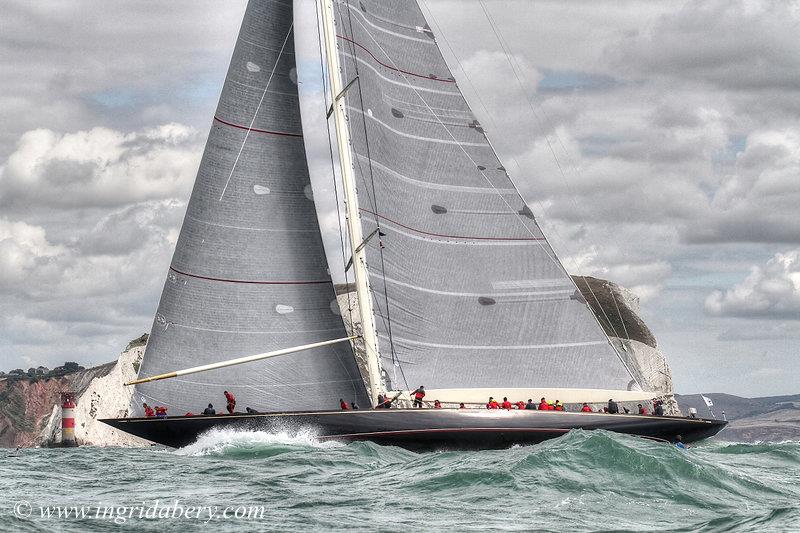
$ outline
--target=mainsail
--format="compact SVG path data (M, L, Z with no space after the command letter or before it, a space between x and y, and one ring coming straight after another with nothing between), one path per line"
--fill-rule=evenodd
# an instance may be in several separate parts
M427 389L456 390L466 402L470 390L559 389L637 390L638 386L549 245L528 206L521 197L459 89L415 0L343 0L336 2L338 49L346 100L363 235L370 235L379 227L383 237L370 240L366 247L381 359L389 389L408 390L424 384Z
M346 336L327 265L312 195L302 135L293 42L293 11L291 1L251 1L247 8L214 119L139 374L145 376ZM239 409L249 406L257 410L300 410L337 406L340 398L368 404L364 386L349 342L186 377L137 385L132 409L140 414L142 401L168 406L172 415L201 410L208 403L223 404L223 390L230 389L237 397Z

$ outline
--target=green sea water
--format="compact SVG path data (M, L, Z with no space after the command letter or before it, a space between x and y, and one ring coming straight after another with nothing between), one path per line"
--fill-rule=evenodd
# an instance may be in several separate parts
M179 451L156 447L140 449L102 448L1 450L2 500L0 504L0 531L292 531L296 530L337 531L354 530L397 531L800 531L800 442L739 444L710 440L683 451L666 444L602 432L575 431L547 443L495 451L418 453L367 443L320 443L311 436L252 432L218 431L203 436L200 441Z

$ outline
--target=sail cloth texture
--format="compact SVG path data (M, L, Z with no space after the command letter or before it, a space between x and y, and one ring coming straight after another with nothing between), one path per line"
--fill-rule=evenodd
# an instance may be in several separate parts
M342 0L336 4L338 44L344 85L359 77L346 94L363 234L369 236L379 223L384 236L367 243L367 256L382 362L390 390L413 389L422 383L429 389L502 388L569 388L631 390L638 386L611 346L585 302L543 236L542 232L486 138L486 134L462 95L416 2L407 0Z
M302 135L295 64L292 3L288 1L252 0L247 8L156 315L139 376L144 377L228 359L344 337L345 332L328 270L312 195ZM238 411L248 407L261 411L304 410L311 408L338 408L339 398L368 404L365 389L349 343L341 343L271 359L137 386L133 401L134 412L140 413L142 401L168 406L170 414L198 413L210 402L223 412L225 389L235 393Z

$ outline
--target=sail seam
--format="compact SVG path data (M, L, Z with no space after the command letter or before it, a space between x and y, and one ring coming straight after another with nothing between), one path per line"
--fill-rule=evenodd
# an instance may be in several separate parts
M419 187L440 190L466 193L483 194L494 194L498 191L508 194L516 194L516 190L507 188L501 189L495 189L488 187L478 187L442 184L430 182L406 176L388 167L377 161L372 160L372 164L380 170L400 180ZM360 159L366 159L366 156L356 153L356 156Z
M384 33L404 39L418 42L430 45L436 45L435 41L431 40L430 38L424 39L403 34L391 31L374 23L367 19L366 15L348 3L347 8L352 12L354 12L362 17L366 23ZM416 28L405 27L405 28L417 32Z
M373 115L364 112L354 107L348 105L347 108L352 111L368 117L390 131L398 135L409 138L422 141L442 144L474 147L485 148L490 146L485 142L479 143L460 141L451 134L452 140L419 136L401 131L391 127L386 123L380 120Z
M401 87L411 88L420 91L449 96L455 96L460 97L461 93L457 91L446 91L422 87L410 84L406 78L406 83L405 83L389 78L380 73L375 67L368 62L345 51L340 52L345 57L365 66L372 70L376 75L385 81Z
M358 209L380 219L385 220L391 223L414 232L426 235L444 238L475 240L500 241L538 241L543 240L543 238L537 237L493 237L471 236L466 236L452 235L429 232L408 226L387 217L378 214L363 208Z
M229 283L250 284L279 285L329 284L333 284L331 280L307 280L303 281L299 280L263 281L257 280L241 280L225 278L221 278L192 274L178 270L171 266L170 265L169 270L182 275L205 280Z
M490 297L495 298L516 297L533 296L572 295L574 289L570 288L565 290L545 291L506 292L496 293L471 293L465 292L445 291L427 288L392 279L388 277L382 278L389 283L395 284L419 291L446 296L465 297Z
M188 214L185 217L199 223L223 228L247 231L261 231L281 233L317 233L318 230L314 229L305 230L301 229L285 229L263 228L238 226L222 224L200 219Z
M359 43L344 36L337 34L337 37L353 44L363 50L378 63L384 67L394 71L424 79L446 83L455 83L455 80L449 79L444 79L436 77L431 77L431 75L423 75L388 65L379 60L371 51Z
M281 136L296 137L303 137L303 135L299 133L284 132L260 129L255 128L251 128L231 122L222 119L214 115L214 120L228 126L252 132L275 135Z
M567 343L559 343L532 345L468 345L437 343L431 343L403 338L394 337L396 342L422 346L436 348L447 348L477 350L504 350L545 349L567 347L575 347L586 346L603 345L607 344L605 340ZM379 333L379 336L386 336Z

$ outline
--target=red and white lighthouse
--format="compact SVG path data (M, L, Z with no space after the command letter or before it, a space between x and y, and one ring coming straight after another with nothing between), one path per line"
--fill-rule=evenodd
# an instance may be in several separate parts
M62 392L61 396L62 412L62 434L61 443L62 447L73 447L77 446L75 438L75 426L74 409L76 405L75 396L75 392Z

